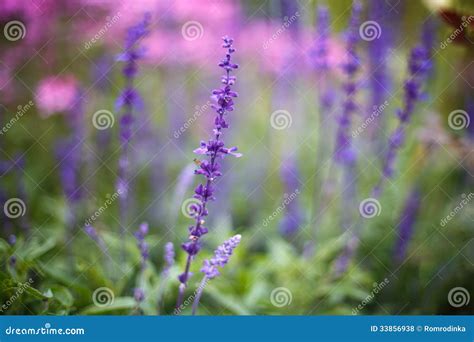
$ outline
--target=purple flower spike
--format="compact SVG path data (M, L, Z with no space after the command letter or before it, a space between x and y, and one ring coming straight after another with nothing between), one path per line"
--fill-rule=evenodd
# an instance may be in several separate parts
M186 287L190 272L190 266L193 259L200 249L199 238L209 232L207 228L203 226L205 222L205 218L208 214L207 206L208 202L215 199L214 194L215 187L213 185L216 179L221 176L220 165L217 161L227 155L238 157L242 156L237 151L236 147L226 148L222 137L223 129L229 127L226 117L228 113L234 110L234 99L239 95L231 89L236 80L235 76L231 76L231 72L239 67L232 60L232 55L235 51L233 44L233 39L224 36L222 46L226 51L225 58L218 64L226 72L221 78L222 87L212 91L211 99L215 102L212 106L216 113L213 132L214 138L206 142L202 141L199 148L194 151L198 155L206 156L208 158L201 161L197 161L199 167L194 173L205 177L205 182L197 186L194 192L194 197L199 201L198 208L196 208L194 217L195 221L194 225L189 228L189 241L181 245L183 249L188 255L185 270L178 278L181 283L178 296L177 307L181 305L184 291Z
M172 242L168 242L165 246L165 255L164 253L165 266L163 272L163 274L168 275L170 268L174 265L175 259L174 261L175 256L174 247Z
M230 257L233 253L233 251L239 244L241 240L241 235L236 235L226 241L215 250L214 255L211 259L204 260L201 270L205 275L208 279L212 279L216 277L220 274L217 268L223 268L228 262Z
M399 124L390 137L389 142L388 149L383 162L383 174L377 185L373 191L373 197L377 197L381 195L383 183L384 179L392 178L394 171L394 166L398 150L404 142L406 128L414 112L415 106L420 99L423 84L426 79L426 75L431 66L429 59L429 55L426 49L422 46L416 46L411 52L408 64L408 78L405 82L404 88L405 92L404 103L404 107L396 112L399 119Z
M241 240L241 235L238 234L234 236L226 241L215 250L214 255L211 259L204 260L203 265L201 272L205 274L198 289L196 295L193 305L192 311L193 315L196 313L202 293L208 281L220 275L218 268L223 268L229 261L230 257L233 253L234 249L238 246Z
M120 136L121 148L118 167L118 177L116 187L120 197L119 198L121 229L122 249L122 259L125 260L125 241L124 241L127 223L127 215L129 186L128 167L129 163L128 156L128 145L132 136L133 121L133 112L140 104L139 96L134 87L134 80L137 74L137 62L143 55L143 49L138 46L141 39L148 34L148 27L150 22L151 16L146 14L142 22L128 29L124 50L116 59L124 62L123 73L126 82L125 87L119 96L116 103L116 109L122 111L122 115L120 119Z
M140 251L141 257L141 267L143 271L146 267L146 263L149 257L149 247L145 240L145 238L148 233L149 228L147 223L142 223L139 228L137 232L134 234L137 241L138 247Z
M360 22L360 16L362 8L360 1L355 1L352 10L351 20L349 26L346 38L346 48L347 60L343 66L343 71L347 78L344 90L346 98L344 103L342 112L338 122L339 125L336 137L335 160L343 164L352 165L355 161L356 157L355 152L352 146L350 131L352 120L352 115L356 110L357 106L354 99L357 91L357 86L355 78L358 71L360 62L357 54L356 47L360 40L359 28Z
M413 228L416 222L417 217L421 202L421 195L419 190L416 188L412 190L412 191L406 201L398 226L398 238L395 247L394 256L397 262L402 262L405 258L407 247L410 241L413 234Z

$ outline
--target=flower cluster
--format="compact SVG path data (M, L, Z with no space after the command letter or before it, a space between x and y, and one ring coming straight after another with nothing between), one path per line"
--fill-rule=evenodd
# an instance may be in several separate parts
M394 165L398 150L405 140L405 135L406 127L409 122L414 111L415 106L420 98L422 93L423 82L426 78L426 74L431 66L429 59L429 55L426 49L422 46L418 46L412 49L409 59L408 66L408 72L409 76L404 85L404 105L403 109L398 110L397 114L399 121L399 125L390 136L389 141L388 149L383 162L383 173L381 178L373 192L374 197L380 196L384 178L385 179L393 176Z
M338 125L339 123L336 139L335 157L336 161L347 164L351 164L356 160L355 152L352 147L349 131L351 126L352 119L352 115L355 111L357 107L354 99L357 88L355 77L359 69L360 62L356 51L356 47L360 39L359 30L360 16L362 8L360 1L356 1L353 6L350 25L347 33L346 44L347 60L343 66L343 70L347 78L346 84L344 86L344 90L346 98L343 107L343 112L339 118Z
M233 99L239 95L231 89L236 80L235 76L231 76L231 71L238 68L238 65L232 62L231 57L235 50L233 47L233 39L224 36L222 47L227 50L225 57L218 65L226 71L221 80L223 86L219 89L213 90L211 99L215 102L212 106L216 113L214 121L213 138L207 142L202 141L199 148L193 151L197 154L207 156L206 160L198 161L199 167L194 174L203 175L206 179L205 183L198 185L194 192L194 196L199 202L195 209L195 224L189 228L189 241L183 244L182 247L188 254L188 260L185 272L180 275L179 279L182 284L186 284L189 274L189 266L193 257L199 252L200 248L199 240L202 235L206 234L208 230L204 225L204 218L208 215L207 202L214 200L214 191L213 182L221 175L220 166L217 160L227 155L232 155L236 157L240 157L236 147L226 148L222 137L222 129L230 127L226 119L226 114L234 110L234 103Z
M201 270L205 275L208 279L212 279L216 277L220 274L218 268L224 267L228 262L230 257L233 253L233 251L239 244L241 240L241 235L238 234L226 241L215 250L214 255L211 259L204 260Z
M149 228L148 224L146 223L142 223L139 228L135 233L134 235L137 241L138 247L140 251L141 259L141 267L143 271L146 267L146 263L149 257L149 247L145 240L146 235L148 234Z

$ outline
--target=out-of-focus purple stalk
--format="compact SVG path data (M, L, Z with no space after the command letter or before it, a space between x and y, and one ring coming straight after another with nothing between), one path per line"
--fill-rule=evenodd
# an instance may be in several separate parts
M149 247L145 239L149 231L149 227L147 223L141 223L138 230L134 233L140 253L140 270L138 276L139 282L141 283L144 272L146 268L149 257ZM134 296L137 303L142 302L145 298L145 294L143 289L140 285L134 289Z
M128 29L125 44L124 52L118 56L117 60L124 62L123 73L126 83L124 88L117 101L116 108L123 111L120 121L120 139L121 149L119 158L117 186L116 187L119 194L120 220L121 229L120 231L122 247L121 249L122 261L126 260L125 238L128 222L128 215L129 169L128 146L132 135L133 121L133 113L136 106L139 101L139 96L134 86L134 81L138 71L137 62L143 55L143 50L138 45L142 38L149 33L148 28L151 17L149 14L145 14L143 21Z
M201 272L205 274L200 285L198 288L197 292L192 308L192 314L195 315L204 289L208 281L220 275L219 268L223 268L228 262L234 250L239 244L241 240L241 235L236 235L226 241L215 250L214 255L211 259L204 260L203 265Z
M377 198L382 194L383 187L385 180L391 178L394 172L394 167L398 151L404 142L407 126L413 114L416 105L420 98L423 84L426 79L426 74L431 66L427 50L421 45L412 49L408 64L408 78L405 82L404 88L405 92L404 97L404 107L396 112L400 123L398 127L394 130L389 139L389 143L387 152L383 161L382 175L378 183L374 188L372 193L372 197Z
M214 122L214 137L207 142L201 141L201 147L193 151L200 155L204 155L209 158L198 162L200 167L194 173L204 176L206 180L204 184L199 184L194 192L194 197L199 202L194 205L194 214L195 224L189 228L189 242L182 244L182 248L188 255L184 272L178 278L180 282L177 304L177 309L181 306L185 289L186 289L192 261L200 249L199 239L207 233L208 229L204 225L204 219L208 214L207 206L208 202L214 200L214 189L213 184L217 178L221 176L220 167L218 159L230 154L237 157L242 156L237 151L237 147L226 148L222 138L222 130L229 127L225 115L234 110L234 103L233 99L239 95L231 89L235 82L235 76L231 76L231 71L237 69L238 65L232 62L231 57L235 50L233 46L233 39L224 36L222 48L226 49L226 56L218 65L226 71L221 80L223 87L212 92L212 98L216 103L213 107L217 113Z
M421 201L421 194L418 188L416 187L410 192L405 204L405 206L400 217L398 224L398 236L397 240L395 244L394 254L394 258L398 263L403 261L405 257L407 247L413 235L413 228L416 222L417 215L420 207Z
M285 207L285 212L284 216L280 222L280 231L283 236L288 237L294 236L299 230L303 222L303 215L298 198L297 197L293 199L291 197ZM299 192L299 172L297 163L294 157L287 157L282 165L281 172L281 177L283 182L286 195L290 196L290 194L295 193L295 191Z

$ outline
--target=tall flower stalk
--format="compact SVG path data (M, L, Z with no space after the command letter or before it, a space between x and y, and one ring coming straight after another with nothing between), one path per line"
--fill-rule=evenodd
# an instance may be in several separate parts
M223 268L228 262L234 250L239 244L241 240L241 235L236 235L226 241L215 250L214 255L211 259L204 260L203 265L200 272L204 273L204 276L199 287L198 288L195 299L193 303L192 314L195 315L204 289L208 281L220 275L219 268Z
M404 87L404 107L398 110L397 114L399 121L398 127L394 130L389 139L388 148L383 161L382 175L378 183L373 190L373 197L378 198L382 193L383 187L385 180L391 178L394 172L394 167L398 151L404 142L407 127L413 114L415 107L421 96L423 83L426 79L426 75L431 65L426 48L420 45L412 49L409 59L408 66L408 78L405 82Z
M421 194L419 189L416 185L409 194L407 199L398 224L398 237L395 245L394 254L395 261L399 263L403 261L405 257L407 248L410 241L413 235L413 229L415 225L419 210L421 202Z
M195 224L189 227L189 241L182 244L182 249L188 254L184 272L178 276L180 282L177 308L182 304L184 292L186 288L190 273L190 267L195 255L200 251L200 238L209 231L204 225L205 219L208 215L207 202L214 200L214 188L213 184L217 178L221 176L220 166L217 160L229 154L238 157L242 156L237 151L237 147L226 148L222 137L223 129L229 127L227 120L225 115L234 110L234 103L233 99L239 95L231 89L237 79L230 73L239 66L232 62L231 58L235 50L233 47L233 39L224 36L222 46L226 51L225 58L218 64L225 72L221 79L223 86L219 89L213 90L211 98L216 102L212 106L216 113L214 122L213 137L208 142L202 141L199 148L193 151L199 155L205 156L208 158L198 162L199 167L194 173L205 177L205 182L198 185L194 192L194 198L197 200L198 204L194 206L194 216Z
M128 224L127 219L129 180L129 163L128 148L132 133L133 123L134 119L133 114L134 110L139 102L139 96L134 86L134 81L138 71L137 62L143 55L143 49L139 47L139 42L144 36L148 34L148 28L150 19L150 15L146 14L142 22L128 29L125 44L124 52L119 55L117 60L125 63L122 71L125 79L125 87L118 99L116 104L117 110L122 110L122 115L120 121L120 145L121 149L119 158L118 171L118 177L116 187L120 197L119 198L122 250L122 258L124 261L126 257L125 246L125 236Z

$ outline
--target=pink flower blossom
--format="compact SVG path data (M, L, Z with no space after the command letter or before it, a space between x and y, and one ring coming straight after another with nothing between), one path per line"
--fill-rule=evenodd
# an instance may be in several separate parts
M46 118L56 113L70 110L74 103L77 92L78 83L74 76L70 75L66 75L64 76L49 76L40 81L37 87L36 96L36 101L42 117Z

